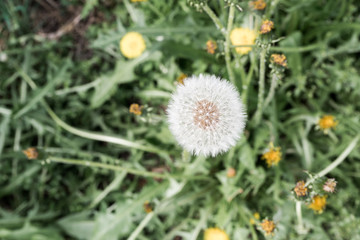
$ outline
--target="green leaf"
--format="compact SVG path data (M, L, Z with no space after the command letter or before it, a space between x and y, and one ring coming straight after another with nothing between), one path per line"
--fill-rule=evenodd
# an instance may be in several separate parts
M93 230L95 225L94 221L89 220L90 212L81 212L75 214L69 215L59 220L57 223L65 232L71 236L76 238L77 239L90 239L93 234Z
M195 48L191 44L187 45L173 41L167 41L163 43L162 48L165 54L167 54L171 56L181 57L193 60L202 60L208 63L217 64L220 62L212 55L208 53L204 50Z
M254 169L255 167L255 160L253 152L249 144L243 144L240 149L239 154L240 152L239 158L240 162L247 168L250 169Z
M29 224L25 224L21 229L12 230L4 229L0 229L0 239L13 240L62 240L65 238L62 238L59 234L56 229L52 228L48 228L40 227L39 228Z
M30 167L20 175L8 185L6 187L2 187L0 191L0 197L8 194L13 192L16 188L21 187L24 181L31 177L39 171L40 171L41 167L40 165L32 165L34 166Z
M61 69L57 74L57 75L54 79L49 81L49 82L46 86L41 89L38 89L33 92L33 95L31 99L27 99L27 103L20 108L14 115L14 119L16 119L22 116L26 113L40 101L44 98L46 94L47 94L53 89L55 85L59 83L60 81L65 79L64 76L68 67L70 66L69 62L67 62Z
M147 60L158 60L162 54L158 52L149 53L151 52L145 52L144 54L137 58L133 60L126 61L122 60L119 60L116 65L115 70L112 74L108 75L104 75L100 77L100 83L95 87L95 91L92 97L91 102L91 107L96 108L100 107L105 101L112 97L116 93L118 84L121 84L133 82L136 78L134 72L134 68L139 64Z
M119 239L114 237L114 232L120 231L123 226L124 221L128 221L127 220L130 214L134 212L147 201L165 190L168 185L167 181L162 183L155 187L146 189L133 201L128 204L122 205L121 210L119 210L113 218L106 221L101 221L103 224L100 229L98 226L95 230L95 233L91 239L94 240L99 240L108 239L106 240L115 239Z

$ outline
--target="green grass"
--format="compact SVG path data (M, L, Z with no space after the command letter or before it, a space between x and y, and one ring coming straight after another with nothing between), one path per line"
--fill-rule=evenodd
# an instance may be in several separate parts
M224 27L228 28L229 11L234 11L233 27L259 25L262 18L272 20L275 25L271 40L281 39L271 45L265 55L266 63L260 68L260 43L248 55L238 56L231 45L226 46L226 36L218 30L209 15L203 11L199 1L177 1L150 0L133 4L130 0L61 0L4 0L0 5L0 239L90 239L94 240L137 239L142 240L203 239L204 229L216 226L224 230L231 239L360 239L360 161L360 146L357 141L360 133L360 40L359 4L354 0L332 1L270 0L264 12L255 12L249 8L248 1L231 1L243 8L241 13L236 6L230 7L222 0L210 0L207 4ZM208 73L233 80L246 101L248 120L244 135L234 148L223 154L213 157L192 156L181 149L170 132L166 120L166 106L176 86L176 79L183 73L188 75ZM336 192L328 197L326 208L322 214L315 214L302 200L300 213L296 211L296 200L292 192L298 180L307 180L319 172L329 178L335 178L338 183ZM259 76L264 73L264 101L268 95L274 70L269 61L271 53L282 53L287 56L288 69L276 69L280 80L270 103L254 117L258 108ZM119 50L119 41L129 31L139 32L145 37L146 49L143 55L132 60L126 59ZM277 166L268 168L261 157L271 142L281 147L282 159ZM339 124L327 134L317 129L318 119L324 115L334 115ZM56 39L48 39L43 35L56 32L77 16L82 16L79 23ZM276 221L275 235L265 236L259 224L265 218ZM21 151L34 146L40 152L37 160L28 160ZM142 116L129 113L129 107L133 102L145 106ZM211 39L217 41L218 49L214 55L206 53L206 42ZM249 222L255 212L260 212L261 219L254 226ZM227 169L233 167L237 172L234 178L226 177ZM143 206L148 200L154 211L146 214ZM341 163L331 168L334 161Z

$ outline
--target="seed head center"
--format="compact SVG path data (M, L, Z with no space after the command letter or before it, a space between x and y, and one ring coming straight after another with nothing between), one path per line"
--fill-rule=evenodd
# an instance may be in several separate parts
M207 100L201 100L196 103L196 106L194 110L194 123L198 126L203 129L207 129L212 126L216 124L219 120L219 112L217 106L213 103Z

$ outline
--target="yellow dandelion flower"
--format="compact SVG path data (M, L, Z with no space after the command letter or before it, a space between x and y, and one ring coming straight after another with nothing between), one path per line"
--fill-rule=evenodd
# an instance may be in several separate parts
M312 202L309 206L309 208L313 209L316 213L321 214L325 208L326 204L326 196L321 196L317 195L312 198Z
M177 83L180 84L184 85L184 78L185 80L188 76L186 74L182 73L181 74L177 79Z
M323 186L323 190L330 193L334 193L335 191L335 190L337 183L334 178L330 178L332 179L328 179Z
M136 32L130 32L126 34L125 34L123 38L121 40L119 46L120 44L120 50L124 56L131 59L131 58L135 58L139 56L143 53L146 48L145 41L141 34Z
M144 2L148 0L146 0L131 0L131 2Z
M151 213L153 210L151 205L149 201L146 201L143 205L144 211L147 213Z
M250 7L251 7L256 10L263 10L266 6L266 4L264 0L255 0L257 1L252 1L249 3Z
M281 54L272 54L271 57L271 61L281 66L286 67L287 67L287 60L285 55Z
M204 240L229 240L229 238L227 234L222 230L218 228L209 228L205 230L204 236Z
M305 183L302 179L301 181L298 181L294 189L295 192L298 197L304 196L306 195L308 190L306 186L305 187Z
M132 103L134 104L131 104L129 108L129 112L134 114L137 115L141 115L142 113L141 108L142 110L143 106L139 106L139 104L138 104Z
M23 151L23 152L26 156L28 159L37 159L38 155L37 149L33 147L31 147Z
M230 38L232 45L254 45L256 37L256 33L253 30L245 28L236 28L232 30L230 34ZM252 48L250 47L236 47L235 49L237 53L242 54L246 54L252 50Z
M253 215L253 218L250 219L250 222L253 226L255 223L257 222L255 221L260 219L260 214L257 212L256 211Z
M268 166L269 167L273 166L278 164L278 163L281 159L282 154L280 150L280 147L274 147L272 142L271 144L270 142L270 150L263 154L261 159L266 161L266 162Z
M236 174L236 170L233 168L229 168L227 171L227 177L230 178L234 177Z
M217 45L215 41L211 40L208 40L206 43L207 52L210 54L214 54L216 49L217 49Z
M260 224L262 229L265 231L266 235L268 235L274 232L274 231L276 227L275 223L273 222L275 221L270 221L266 219L264 220L262 220L264 221Z
M263 21L261 26L260 29L260 33L263 34L269 33L274 27L274 23L273 22L269 20L264 20L266 21Z
M334 116L330 115L325 115L319 120L318 124L319 128L325 133L327 133L330 128L335 128L337 126L338 122L337 120L336 122Z

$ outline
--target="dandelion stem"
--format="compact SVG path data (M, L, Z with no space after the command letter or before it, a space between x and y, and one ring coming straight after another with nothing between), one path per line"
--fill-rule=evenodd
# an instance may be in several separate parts
M311 179L307 181L306 186L307 186L314 181L319 178L324 176L334 169L346 159L346 158L356 146L360 138L360 135L357 135L350 143L346 149L342 152L338 158L324 169L318 173Z
M260 57L260 68L259 81L259 85L258 100L257 109L255 113L254 118L255 126L258 125L261 119L263 108L265 81L265 58L267 50L268 49L264 48L261 50Z
M302 216L301 201L296 201L296 211L298 222L298 231L299 233L303 233L304 231L304 227L303 223Z
M107 142L112 143L145 151L160 154L166 154L166 152L162 150L152 146L148 146L135 142L130 141L114 136L97 133L78 129L69 125L60 119L50 107L45 100L40 100L45 109L53 120L60 126L64 129L73 134L86 138L94 140ZM21 69L16 65L13 66L18 70L20 74L23 78L33 90L37 89L36 83Z
M145 3L150 9L151 10L157 15L159 16L157 17L164 18L165 18L165 15L152 4L151 1L146 1Z
M69 132L76 135L86 138L94 140L112 143L120 145L127 147L131 147L137 149L149 152L151 152L159 154L164 153L163 151L154 147L150 146L146 146L139 143L130 141L114 136L93 132L78 129L69 125L60 119L52 110L44 100L43 105L50 116L57 124Z
M155 213L153 212L150 213L149 212L143 220L142 220L135 230L136 231L133 231L129 238L126 240L135 240L139 234L140 234L143 229L150 221L155 215Z
M294 52L304 52L311 51L317 49L322 49L323 47L323 45L318 43L317 44L307 45L308 46L291 47L273 47L272 46L271 51L284 52L289 52L287 53Z
M265 108L266 108L273 98L274 97L276 86L277 88L278 76L275 74L277 73L273 73L271 81L271 84L269 92L265 100L264 107Z
M211 9L207 4L206 4L202 6L203 9L208 15L212 20L216 26L225 37L226 37L226 30L222 24L220 20Z
M248 89L251 82L253 73L255 68L256 63L254 58L251 58L251 62L250 69L248 72L247 76L242 85L242 96L243 102L246 106L247 105L247 101Z
M131 174L137 175L145 177L151 177L164 179L168 179L172 178L176 179L203 180L209 180L209 178L205 176L190 176L182 175L163 174L145 171L141 170L133 169L121 166L117 166L113 165L90 161L76 159L72 159L56 157L51 156L46 159L46 162L52 162L68 164L74 165L78 165L92 167L106 169L116 171L125 171Z
M183 163L191 161L190 160L191 156L189 152L184 149L182 153L182 159Z
M238 54L235 55L236 59L236 68L239 68L239 72L240 72L242 87L244 85L246 80L247 80L247 78L243 64L241 62L241 56Z
M228 22L226 35L225 48L225 58L227 70L229 77L230 82L234 84L235 86L235 80L234 73L231 67L231 61L230 42L230 33L233 26L233 22L234 18L235 8L234 4L230 4L229 14L228 18Z

